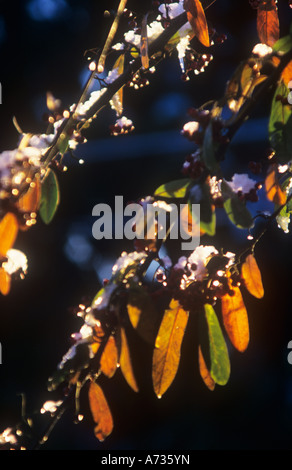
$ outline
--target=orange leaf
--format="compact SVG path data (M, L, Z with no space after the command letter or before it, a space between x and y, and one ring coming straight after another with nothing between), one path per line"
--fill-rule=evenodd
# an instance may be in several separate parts
M198 39L204 46L209 47L210 45L210 40L207 22L205 15L204 10L200 1L198 0L184 0L184 8L186 11L188 20L192 27L193 31L195 35Z
M257 30L260 41L265 44L272 47L279 38L279 20L277 6L275 0L263 0L260 4L257 10Z
M247 312L245 307L240 289L236 286L231 286L234 295L225 294L221 300L223 324L230 340L233 345L238 351L243 352L245 351L249 343L249 325Z
M19 199L17 205L18 207L21 211L26 213L31 212L35 212L38 210L40 201L41 193L41 184L38 177L33 181L33 185L29 187L25 194L22 195Z
M96 424L97 424L94 430L96 438L100 441L104 441L105 438L110 435L113 429L113 421L111 413L108 404L101 387L94 382L91 382L89 388L88 396L89 398L89 403L93 419Z
M152 375L154 390L157 396L160 398L170 386L176 375L179 364L181 352L181 346L186 326L188 321L189 313L184 310L176 300L172 299L169 306L169 309L165 310L163 318L156 338L152 366Z
M93 342L91 345L91 349L93 354L96 355L98 350L100 346L100 343L98 342Z
M266 177L265 182L265 186L267 198L274 203L280 206L286 203L286 193L284 192L279 184L277 176L277 170L275 166L272 166L269 172Z
M199 345L198 353L199 355L199 368L200 374L205 384L208 388L209 390L213 391L215 387L215 382L211 376L209 371L207 367L202 353L201 346Z
M121 345L120 360L120 364L121 370L125 379L131 388L136 392L139 390L136 381L134 374L130 355L128 343L125 331L123 327L121 327Z
M263 287L261 273L259 269L256 261L253 255L249 254L246 259L242 266L241 273L246 287L249 292L254 296L259 299L264 296L264 289Z
M112 104L114 109L115 109L117 116L121 116L123 111L123 87L121 87L114 95L112 98ZM118 74L121 75L124 71L124 66L125 58L124 54L121 54L116 61L113 67L113 70L117 69L118 70Z
M0 223L0 257L5 257L7 252L14 244L18 231L18 221L16 217L13 213L7 213L3 218Z
M100 363L100 369L103 374L110 378L113 377L114 374L117 368L118 358L118 352L117 350L115 338L112 336L110 336L107 342L103 352L101 356Z
M141 28L141 40L140 49L142 66L144 69L148 69L149 67L148 43L147 30L147 15L145 15L142 21Z
M290 84L289 83L292 79L292 61L290 61L286 67L284 69L281 75L281 77L286 85Z
M180 219L181 229L183 233L189 235L190 239L192 237L196 237L201 236L205 234L205 232L200 226L200 222L195 220L190 210L189 204L183 204L181 208L180 217Z
M0 291L2 295L7 295L9 292L10 291L11 279L9 275L4 269L5 268L0 268Z

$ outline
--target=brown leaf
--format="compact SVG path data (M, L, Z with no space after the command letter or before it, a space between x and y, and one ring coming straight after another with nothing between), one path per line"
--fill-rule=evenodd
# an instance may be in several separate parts
M257 30L259 38L262 43L272 47L279 38L279 20L277 6L275 0L263 0L260 4L257 10Z
M108 340L101 356L100 363L100 369L103 374L110 378L114 375L117 368L118 358L118 350L117 350L115 338L111 335Z
M230 285L233 291L233 295L225 294L221 300L223 324L230 340L234 347L240 352L244 352L248 346L249 342L249 326L248 317L245 305L239 287Z
M120 365L123 376L129 385L135 392L139 391L137 383L134 375L131 358L130 355L128 343L125 331L123 327L121 327L121 340Z
M101 387L94 382L91 382L89 388L88 396L89 400L89 403L93 419L96 425L94 430L96 438L100 441L104 441L106 437L110 435L113 429L113 421L111 413L108 404Z
M0 268L0 291L2 295L6 295L10 292L11 280L10 276L9 275L4 269L5 268Z
M215 387L215 382L211 376L209 371L206 365L202 352L201 346L199 344L198 352L199 368L200 374L205 384L208 388L209 390L213 391Z
M29 188L26 192L26 193L21 196L18 201L17 206L19 210L25 213L35 212L38 210L40 202L41 194L41 184L39 178L37 178L33 181L33 185L29 187Z
M154 390L159 399L162 396L172 383L176 375L179 364L181 352L181 346L189 316L189 312L186 312L180 305L178 301L172 299L168 308L165 312L156 339L152 365L152 375Z
M194 33L197 38L204 46L209 47L210 45L210 40L207 22L204 10L200 1L198 0L184 0L184 8L186 11L188 20L192 27Z
M247 257L241 268L241 273L246 287L249 292L254 296L259 299L264 296L264 289L263 287L261 273L258 266L254 256L251 254L247 256Z
M280 206L286 203L286 198L287 200L286 194L282 189L278 181L277 174L277 170L276 166L272 165L269 172L268 173L265 180L265 187L267 198L274 203Z
M0 223L0 257L5 257L8 250L13 247L16 238L18 233L18 227L19 229L18 221L16 217L13 213L8 212L3 218Z
M142 66L144 69L148 69L149 67L148 45L147 26L147 15L145 15L142 21L141 28L141 38L140 49Z

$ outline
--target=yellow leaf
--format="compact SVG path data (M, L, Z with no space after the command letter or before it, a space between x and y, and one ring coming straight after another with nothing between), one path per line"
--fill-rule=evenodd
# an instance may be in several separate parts
M129 318L133 327L134 328L136 329L139 323L140 318L141 314L141 309L136 306L135 306L128 304L127 307Z
M241 268L241 272L244 283L248 291L254 296L259 299L264 296L264 289L263 287L261 273L254 257L251 253L247 257Z
M112 98L112 105L118 116L121 116L123 111L123 88L122 86ZM121 54L116 61L113 67L113 70L117 69L119 75L121 75L124 71L124 61L125 57L124 54Z
M275 166L273 165L268 173L265 180L265 186L267 198L274 203L280 206L286 203L286 198L287 200L286 194L282 189L278 181L277 174L277 170Z
M0 223L0 257L5 257L8 250L13 246L18 233L18 227L19 227L17 218L14 214L9 212L3 218Z
M210 45L210 40L207 22L205 15L204 10L200 1L198 0L184 0L184 8L186 11L188 20L192 27L193 31L195 35L198 39L204 46L209 47Z
M165 312L156 338L152 366L152 376L154 391L159 398L162 396L172 383L176 375L179 364L181 352L181 346L186 326L188 321L189 313L184 310L176 300L172 299L168 308Z
M129 289L127 304L127 308L129 319L133 327L140 336L147 342L154 345L156 335L159 325L159 316L155 304L146 290L142 287L136 285Z
M7 295L9 292L10 291L11 279L9 275L4 269L5 268L0 268L0 291L2 295Z
M136 392L139 390L136 381L134 374L130 355L128 343L125 331L123 327L121 327L121 342L120 363L120 367L124 377L127 382L132 389Z
M215 382L211 376L209 371L207 367L202 353L201 346L199 345L198 353L199 367L200 374L205 384L208 388L209 390L213 391L215 387Z
M113 429L113 421L111 413L108 404L101 387L94 382L91 382L89 388L88 396L89 400L89 403L93 419L96 424L94 431L96 436L99 441L104 441L106 437L110 435Z
M221 300L223 324L230 340L234 347L240 352L244 352L248 346L249 342L249 325L247 312L245 306L240 289L236 286L231 286L230 282L230 288L232 289L233 295L225 294Z
M100 363L100 369L103 374L110 378L114 375L117 368L118 358L118 350L117 350L115 338L111 335L108 340L101 356Z

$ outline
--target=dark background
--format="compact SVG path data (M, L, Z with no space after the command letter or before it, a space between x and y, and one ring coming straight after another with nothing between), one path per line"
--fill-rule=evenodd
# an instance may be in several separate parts
M125 94L125 115L133 120L135 127L134 135L117 138L109 136L109 126L116 118L111 110L104 110L88 132L88 144L81 146L77 155L86 161L82 167L69 159L67 173L59 175L61 203L55 218L48 227L40 221L31 231L20 235L16 246L28 255L29 269L26 280L14 284L10 295L0 300L0 336L3 363L0 367L0 430L19 422L21 413L20 392L26 395L28 412L38 408L50 397L46 391L46 381L68 348L70 335L82 326L69 311L85 296L93 297L121 251L133 249L128 243L96 241L91 236L93 206L100 202L113 204L115 195L123 195L126 202L150 194L162 183L180 177L180 170L185 157L192 148L179 133L182 126L189 118L186 112L190 106L199 106L209 99L219 98L223 92L226 81L241 59L245 58L258 41L256 30L256 14L247 1L218 0L207 12L208 19L220 33L227 34L228 40L222 45L212 47L214 58L204 74L186 83L181 81L179 63L174 57L163 62L151 79L151 86L139 91L127 90ZM74 426L70 412L58 423L44 450L99 449L191 450L204 449L291 449L292 387L292 367L287 360L287 344L292 338L291 305L291 235L284 234L274 226L258 245L256 253L266 291L264 299L259 301L244 293L250 321L251 339L247 352L241 354L231 349L231 379L225 387L217 387L213 393L206 389L199 376L191 321L184 340L180 368L173 385L161 400L157 400L151 388L151 351L135 337L131 338L137 377L143 387L138 395L132 392L119 373L104 385L104 389L113 413L115 427L111 436L102 444L95 439L89 415L79 424ZM102 18L103 9L115 8L117 2L80 0L26 0L12 2L0 1L0 80L2 84L2 103L0 107L0 151L16 148L18 136L11 121L14 115L25 132L44 132L45 95L48 89L67 106L77 101L86 72L86 63L83 54L86 49L102 45L112 21ZM250 121L236 137L225 164L228 173L246 172L248 161L263 158L268 150L266 126L269 107L268 101L259 105ZM233 229L220 214L216 246L238 251L246 242L246 234ZM292 14L287 1L280 0L278 4L281 23L281 34L287 34ZM146 11L151 2L128 1L128 6L138 13ZM212 244L216 241L205 239L203 243Z

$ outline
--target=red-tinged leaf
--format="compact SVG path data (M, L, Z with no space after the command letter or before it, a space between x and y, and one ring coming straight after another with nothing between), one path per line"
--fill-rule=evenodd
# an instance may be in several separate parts
M89 403L93 419L96 424L94 431L96 438L100 441L104 441L106 437L110 435L113 429L113 421L111 413L108 404L101 387L94 382L91 382L89 388L88 396L89 400Z
M174 380L179 366L181 351L181 346L189 316L189 312L186 312L180 305L178 301L172 299L170 303L169 308L165 311L156 339L152 365L152 377L154 390L159 399L164 394Z
M13 247L15 241L18 233L19 226L17 218L14 214L9 212L3 218L0 223L0 257L5 257L8 250Z
M241 268L241 274L245 285L248 291L255 297L261 299L264 295L264 289L263 287L261 273L254 256L251 254L247 256L247 257Z
M261 42L262 43L272 47L279 38L279 31L280 29L279 24L279 20L277 6L275 0L262 0L257 10L257 28L258 36Z
M128 343L125 331L123 327L121 327L121 345L120 360L119 360L122 373L129 386L136 392L138 392L139 391L137 383L134 375L131 358L130 355Z
M276 166L272 166L266 177L265 182L265 187L267 198L274 203L280 206L286 203L287 196L286 195L285 191L283 191L278 181L277 174L277 170Z
M210 372L207 367L203 356L202 350L200 344L198 350L198 354L199 368L200 374L205 384L209 390L213 391L215 387L215 382L212 377L211 378Z
M36 212L38 209L40 204L41 194L41 184L38 178L36 178L25 194L22 195L19 199L17 205L20 211L24 212L25 213Z
M198 0L184 0L184 8L186 11L188 20L192 27L194 33L197 38L204 46L209 47L210 45L210 40L207 22L205 15L204 10L200 1Z
M8 295L9 291L10 293L11 280L10 275L3 269L5 268L0 268L0 291L2 295Z
M149 67L148 43L147 28L147 15L145 15L142 21L141 28L141 38L140 49L142 66L144 69L148 69Z
M223 323L226 331L231 342L236 349L241 352L244 352L248 346L249 342L249 324L248 317L245 305L239 287L230 285L231 290L233 295L225 294L221 299Z
M100 369L103 374L110 378L114 375L117 368L118 358L118 352L115 339L113 336L110 336L107 342L103 352L101 356L100 363Z

